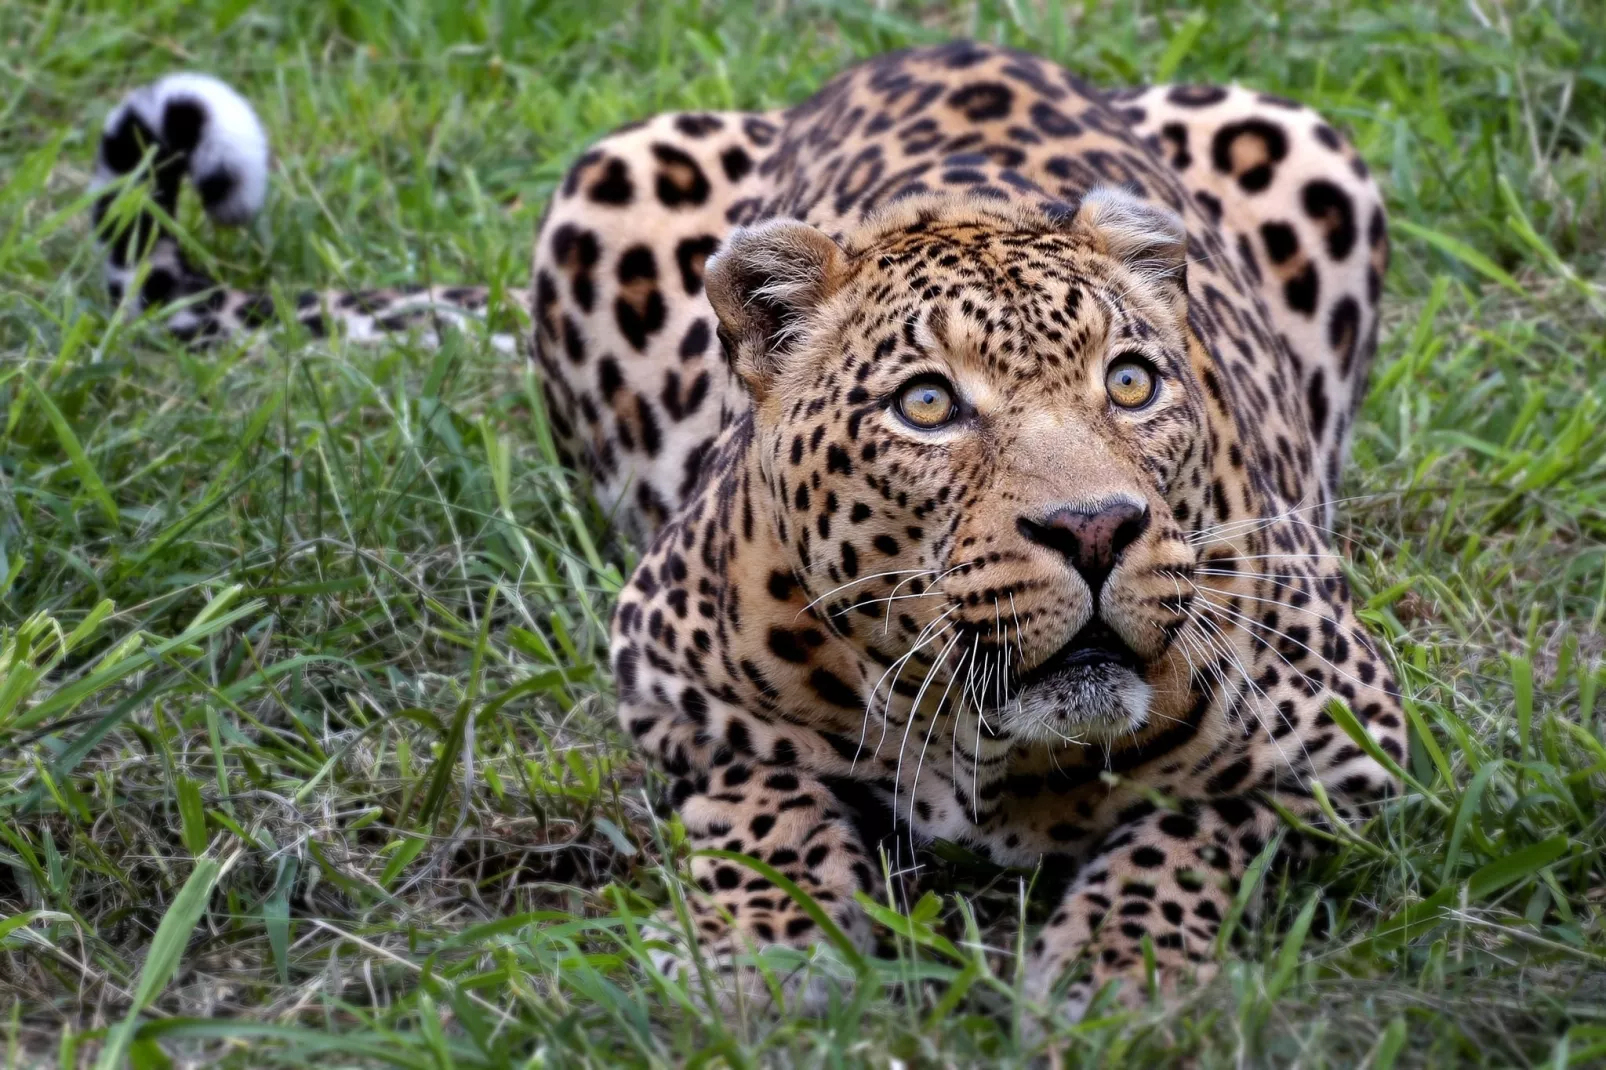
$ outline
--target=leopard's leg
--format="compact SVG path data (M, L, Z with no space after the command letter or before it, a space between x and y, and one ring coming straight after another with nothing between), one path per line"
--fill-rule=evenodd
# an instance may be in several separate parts
M1189 270L1233 272L1265 301L1273 328L1285 339L1292 358L1283 379L1268 376L1263 385L1286 396L1286 404L1303 416L1302 426L1287 429L1311 447L1311 469L1321 488L1323 504L1335 499L1351 431L1376 347L1382 282L1388 259L1385 210L1380 190L1352 146L1319 113L1291 101L1239 87L1160 86L1118 94L1118 106L1153 149L1174 167L1202 213L1219 221L1232 261L1231 265L1190 264Z
M716 436L746 399L719 352L714 314L703 291L703 265L732 229L755 213L766 182L761 166L778 132L775 114L727 112L665 114L608 135L583 154L555 192L537 240L533 269L535 342L549 414L563 452L593 474L597 496L628 533L643 541L687 498Z
M110 297L136 313L159 309L169 331L187 341L222 339L292 320L316 336L337 332L354 341L374 341L393 334L417 332L433 343L443 328L462 328L484 318L491 295L485 286L415 286L357 291L302 292L284 309L268 295L224 287L193 263L164 221L175 216L184 178L192 180L212 221L226 225L242 225L262 210L269 181L268 136L250 104L227 84L204 74L176 74L131 91L108 115L102 129L93 184L100 194L94 205L95 221L106 251L105 269ZM144 165L149 158L149 204L118 205L125 181ZM510 353L517 347L513 334L492 334L491 344ZM523 293L506 295L514 305L524 305Z
M870 925L854 893L880 894L882 867L878 845L886 841L890 814L878 813L878 796L861 783L831 785L807 771L800 758L821 742L813 730L763 716L710 692L661 656L648 623L655 615L674 616L673 599L657 602L666 590L631 582L621 593L615 614L612 661L618 692L620 724L640 753L673 778L668 798L686 831L691 857L693 933L686 934L675 909L665 909L656 928L672 945L657 956L663 970L696 981L695 960L712 968L715 993L720 999L769 999L762 973L738 961L749 951L777 945L806 950L825 943L825 934L786 892L744 864L698 852L727 850L771 865L809 895L858 949L869 947ZM829 992L823 976L813 971L782 978L788 1001L810 1009L821 1007ZM649 575L677 549L679 540L666 537L648 550L638 575Z
M682 945L658 953L658 966L670 975L698 984L694 953L711 973L715 996L724 1004L770 1002L772 992L763 970L749 959L755 953L779 945L804 952L829 942L818 924L789 894L744 863L695 852L710 850L734 852L766 862L810 896L859 951L868 950L872 941L868 919L854 897L858 891L878 897L882 884L880 861L870 855L851 814L824 783L796 770L729 761L707 776L677 781L673 794L692 849L691 874L700 893L687 899L699 947L696 953ZM827 1005L833 980L845 983L851 979L839 971L834 978L817 965L801 973L786 963L770 971L788 1004L797 1010L816 1011ZM670 930L678 928L679 920L671 909L660 918Z
M1080 870L1053 915L1031 945L1027 974L1028 991L1045 1002L1066 970L1083 963L1085 970L1068 988L1064 1008L1074 1018L1082 1015L1095 995L1110 981L1119 982L1118 1000L1129 1007L1141 1004L1148 996L1144 939L1152 946L1157 988L1169 995L1183 979L1205 982L1216 972L1213 945L1250 863L1279 835L1276 863L1285 864L1309 855L1309 839L1287 827L1276 810L1260 795L1242 795L1182 803L1179 810L1159 809L1114 828ZM1308 798L1280 794L1275 801L1317 828L1327 822Z

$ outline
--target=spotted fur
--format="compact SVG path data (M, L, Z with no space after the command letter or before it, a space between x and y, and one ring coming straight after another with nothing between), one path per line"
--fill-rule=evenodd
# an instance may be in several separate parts
M557 437L646 550L614 613L612 658L623 728L666 773L692 845L755 855L800 884L863 946L871 933L854 893L880 894L884 855L946 838L1010 866L1046 863L1074 875L1047 925L1030 939L1029 982L1045 999L1068 969L1073 1009L1109 980L1140 998L1147 945L1164 989L1211 970L1212 944L1249 862L1271 843L1285 861L1304 857L1318 841L1283 820L1326 826L1317 784L1346 822L1395 789L1392 777L1333 722L1331 702L1346 702L1384 753L1402 759L1406 737L1396 685L1357 616L1326 526L1374 348L1387 243L1381 197L1354 149L1309 108L1242 88L1172 86L1102 93L1040 58L959 42L871 59L785 111L664 114L611 134L580 156L555 194L537 240L531 292L532 341ZM820 941L814 921L755 871L704 855L693 859L698 933L710 950ZM118 174L127 137L157 145L158 200L196 158L151 109L124 105L103 138L102 160ZM185 264L176 281L213 315L177 325L193 334L234 328L249 297L213 289ZM899 415L900 390L922 381L943 382L956 400L952 422L924 430ZM1153 373L1154 397L1136 409L1116 406L1105 387L1110 368L1132 360ZM340 296L311 299L305 315L341 319ZM139 227L107 225L114 260ZM458 308L452 295L430 290L421 304Z

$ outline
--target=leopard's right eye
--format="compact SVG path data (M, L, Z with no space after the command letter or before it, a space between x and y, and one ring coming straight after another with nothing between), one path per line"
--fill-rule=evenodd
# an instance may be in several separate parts
M1158 377L1147 362L1133 357L1124 357L1111 364L1106 373L1106 387L1109 396L1114 403L1122 408L1135 409L1143 407L1154 397L1158 383Z

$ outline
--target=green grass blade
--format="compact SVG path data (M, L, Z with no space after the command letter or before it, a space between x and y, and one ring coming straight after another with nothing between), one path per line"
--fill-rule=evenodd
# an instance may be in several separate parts
M175 791L181 826L181 837L187 849L197 858L205 853L208 841L204 808L198 782L186 776L179 776L175 782Z
M1479 274L1518 295L1525 295L1526 291L1517 280L1487 256L1464 242L1451 236L1406 219L1396 219L1392 225L1403 232L1425 242L1446 255L1472 269Z
M1202 9L1197 9L1189 12L1173 33L1155 66L1153 79L1154 83L1165 83L1170 81L1209 23L1209 13Z
M178 894L169 905L152 938L133 996L132 1006L123 1020L109 1030L105 1044L96 1063L96 1070L118 1070L133 1038L141 1013L159 996L177 969L192 932L206 908L215 884L227 866L213 858L200 858Z
M50 424L62 449L67 455L84 488L99 505L109 524L115 529L120 525L120 514L117 506L72 428L52 399L33 378L23 372L22 379L29 387L33 397Z

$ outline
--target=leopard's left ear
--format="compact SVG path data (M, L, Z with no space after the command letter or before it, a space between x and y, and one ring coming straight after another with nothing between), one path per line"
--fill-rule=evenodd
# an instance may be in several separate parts
M773 220L736 231L706 267L705 289L719 321L719 333L734 369L756 399L763 397L788 354L796 348L806 330L810 314L838 290L847 272L847 257L835 241L817 228L796 220Z
M1145 279L1186 290L1187 234L1181 218L1168 208L1139 198L1124 190L1113 187L1098 187L1085 194L1072 223L1073 229L1085 234L1097 247Z

